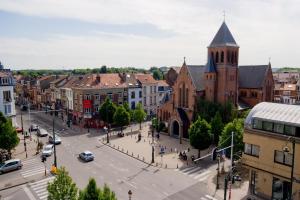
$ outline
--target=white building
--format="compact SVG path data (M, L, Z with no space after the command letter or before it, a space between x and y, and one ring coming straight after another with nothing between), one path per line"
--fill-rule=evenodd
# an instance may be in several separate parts
M157 81L153 78L151 74L136 74L135 76L139 83L142 87L142 104L145 111L146 112L148 117L152 117L156 115L157 114L158 102L158 81Z
M2 66L0 62L0 110L4 115L6 117L8 117L12 119L12 123L15 127L16 125L16 112L15 108L14 91L15 82L11 72L9 71L11 70L4 70L1 66Z

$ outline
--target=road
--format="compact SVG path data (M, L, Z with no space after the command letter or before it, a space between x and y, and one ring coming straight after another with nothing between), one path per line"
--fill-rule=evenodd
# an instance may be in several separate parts
M85 128L80 133L79 129L67 129L64 123L60 120L56 118L55 129L57 129L62 140L62 144L57 146L57 160L58 166L65 166L78 187L82 189L87 185L88 180L92 177L96 179L98 185L101 186L106 183L116 194L119 199L128 199L128 192L130 189L133 193L132 199L155 200L163 200L206 199L216 200L221 198L215 198L210 194L205 181L211 172L201 167L193 167L182 170L173 170L154 167L148 165L126 155L114 150L107 146L100 143L99 138L104 134L99 132L90 132L89 134ZM25 192L29 200L40 199L46 199L47 195L46 186L48 181L50 181L54 178L41 179L37 184L33 183L29 183L25 185L11 189L19 190L17 193L11 193L16 196L8 195L9 190L0 192L3 197L14 199L27 199L23 198L19 198L20 193ZM33 122L46 129L51 131L52 119L49 114L40 113L30 115ZM95 155L95 160L88 163L84 163L78 159L78 154L85 150L91 150ZM6 179L16 175L19 171L4 174ZM48 167L53 161L53 155L47 159Z

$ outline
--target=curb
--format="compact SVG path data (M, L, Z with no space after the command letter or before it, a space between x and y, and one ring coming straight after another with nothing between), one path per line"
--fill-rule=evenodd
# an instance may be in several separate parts
M167 168L163 167L159 167L154 165L155 164L149 163L138 158L130 155L131 154L127 154L125 151L121 151L120 149L115 148L110 145L108 145L108 144L101 141L101 140L100 138L100 142L104 145L109 147L117 151L126 155L139 161L152 166L153 167L159 168L162 169L170 169L174 170L172 169L178 169L175 167L176 168L165 167Z
M17 184L1 188L0 187L0 191L2 191L16 187L30 183L35 182L41 180L45 178L47 178L51 176L54 176L52 175L48 175L44 177L39 179L36 179L28 181L28 180Z

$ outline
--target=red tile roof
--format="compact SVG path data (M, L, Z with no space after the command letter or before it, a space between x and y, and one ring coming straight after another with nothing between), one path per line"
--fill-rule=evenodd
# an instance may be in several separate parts
M135 76L137 80L138 80L143 84L152 84L157 83L157 79L156 81L151 74L136 74Z

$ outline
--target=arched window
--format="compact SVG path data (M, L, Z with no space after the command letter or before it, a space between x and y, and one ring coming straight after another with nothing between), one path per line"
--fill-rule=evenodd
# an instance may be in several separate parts
M214 56L214 52L211 52L211 57L215 62Z
M216 63L220 62L219 61L219 53L217 51L216 56Z
M231 57L231 63L234 64L234 52L232 52Z
M186 92L186 97L185 95L186 100L186 104L185 107L188 108L189 106L188 107L189 101L188 103L189 98L188 100L189 95L189 91L187 87Z
M227 51L227 62L230 63L230 58L231 54L230 56L230 51Z
M224 61L224 52L222 50L221 55L221 63L225 62Z
M237 56L237 52L235 52L235 63L238 63Z

